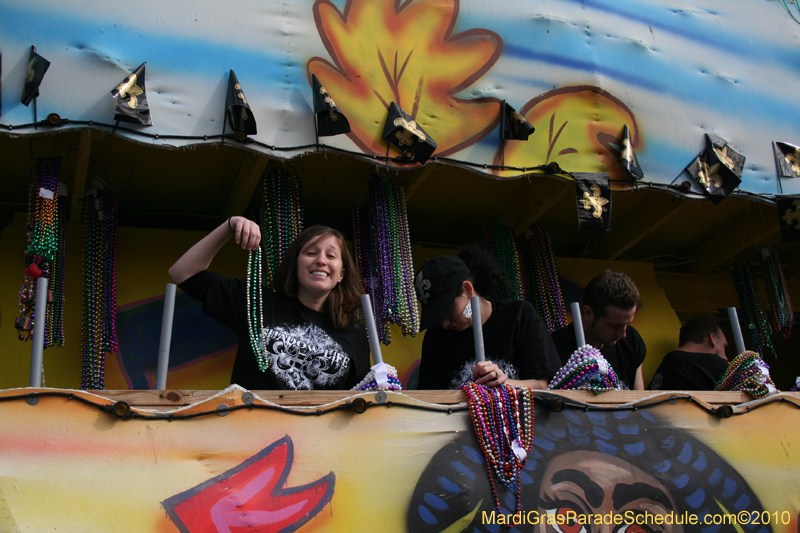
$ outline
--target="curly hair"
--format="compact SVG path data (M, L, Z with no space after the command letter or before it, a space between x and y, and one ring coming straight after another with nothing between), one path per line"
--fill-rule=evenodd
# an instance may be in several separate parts
M621 272L614 272L608 269L592 279L585 287L582 302L593 310L598 317L606 316L608 306L611 305L627 311L635 307L639 298L639 292L635 284L629 276Z
M458 256L467 266L471 272L467 279L473 284L477 293L489 300L496 301L503 298L512 293L512 286L501 270L495 258L482 247L476 244L466 244L459 249ZM457 289L456 296L463 294L463 286Z

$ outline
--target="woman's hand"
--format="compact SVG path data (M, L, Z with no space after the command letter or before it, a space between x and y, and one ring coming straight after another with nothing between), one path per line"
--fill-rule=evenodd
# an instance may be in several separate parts
M228 219L228 228L233 232L236 243L246 250L252 251L258 248L261 240L261 235L260 228L258 224L242 216L233 216Z
M502 384L508 382L508 376L501 370L499 366L490 361L486 361L482 362L479 362L472 366L473 378L476 384L483 385L487 387L494 387Z

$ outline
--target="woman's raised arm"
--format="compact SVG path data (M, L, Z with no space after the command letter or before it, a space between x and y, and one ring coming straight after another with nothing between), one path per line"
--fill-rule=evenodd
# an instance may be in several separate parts
M256 223L242 216L235 216L228 219L184 253L169 269L169 275L176 284L181 283L195 274L207 269L215 256L230 238L234 235L236 243L241 245L243 249L253 251L259 246L261 238L260 228Z

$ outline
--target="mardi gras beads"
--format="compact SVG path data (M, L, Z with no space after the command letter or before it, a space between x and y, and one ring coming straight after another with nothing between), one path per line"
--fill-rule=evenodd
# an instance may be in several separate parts
M495 475L508 490L514 491L516 499L516 513L521 511L520 497L521 493L520 473L532 448L534 432L534 416L533 395L529 388L521 386L516 387L503 384L496 387L488 388L471 381L460 387L466 393L471 422L481 450L486 460L488 476L496 512L501 512L500 503L494 480Z
M570 357L567 362L556 374L548 386L549 390L559 389L564 390L589 390L597 394L619 388L617 375L599 350L587 344L578 348Z
M370 201L368 207L354 206L352 214L356 266L365 292L371 296L374 306L379 339L385 344L391 343L390 322L399 325L404 336L415 335L419 330L419 312L413 285L413 264L404 192L401 188L377 175L370 181L369 192Z
M751 337L753 344L759 353L764 353L766 349L772 350L773 356L777 356L770 339L772 330L764 310L760 294L753 271L748 263L740 262L734 262L731 270L740 306L747 330Z
M520 236L519 246L522 269L527 280L526 285L528 287L527 298L535 308L540 316L545 322L551 333L567 324L566 308L557 274L552 242L550 234L537 225L532 225L527 233Z
M745 351L738 355L729 365L725 373L715 386L715 390L722 391L741 391L748 392L756 398L762 398L778 391L769 374L769 367L757 352Z
M65 254L65 240L63 234L63 216L64 198L59 196L59 181L61 166L61 158L40 158L35 161L36 179L29 189L27 225L26 223L28 245L23 254L26 268L24 278L18 294L20 315L15 321L19 340L29 340L36 325L36 286L39 279L48 278L48 304L45 312L39 314L39 321L44 329L44 348L55 345L63 345L63 294Z
M119 350L116 332L116 262L117 240L117 197L113 195L99 196L96 190L88 190L84 203L83 219L85 223L83 268L82 279L81 370L81 386L84 390L88 389L99 390L104 389L105 353Z
M770 309L770 317L774 331L783 331L783 335L789 338L794 321L794 313L790 295L776 247L771 245L762 248L761 253L762 262L761 262L763 277Z
M375 369L373 368L368 373L358 384L354 386L351 390L356 391L371 391L380 389L375 376ZM387 379L388 385L385 390L397 391L402 390L402 384L398 377L398 372L392 365L385 365L385 370L387 374Z
M512 293L508 295L501 295L501 299L526 299L526 287L521 274L519 252L510 226L498 223L484 224L484 245L486 249L495 259L502 272L511 284Z
M247 324L250 344L257 361L260 371L265 372L269 365L263 338L263 295L262 291L263 285L261 254L259 249L249 252L247 268L246 289Z
M262 190L262 215L261 224L262 240L261 244L264 275L267 286L274 289L274 274L287 251L289 246L303 229L304 210L303 205L303 189L301 180L291 174L285 169L266 170L262 178L261 184Z

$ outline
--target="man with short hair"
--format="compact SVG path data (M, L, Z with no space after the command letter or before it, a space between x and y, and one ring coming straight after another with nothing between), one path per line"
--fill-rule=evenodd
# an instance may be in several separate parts
M727 340L715 319L705 316L701 316L689 321L680 329L678 349L667 354L662 361L649 386L650 390L668 390L687 391L714 390L716 384L722 377L727 369L728 361L726 354Z
M646 346L639 333L630 325L634 318L639 295L638 289L630 277L623 273L606 270L589 282L584 290L581 313L584 334L586 343L598 349L616 373L620 387L624 389L644 390L644 386L641 367L646 355ZM571 323L552 333L552 337L562 363L566 364L569 358L577 348L574 327Z

